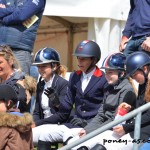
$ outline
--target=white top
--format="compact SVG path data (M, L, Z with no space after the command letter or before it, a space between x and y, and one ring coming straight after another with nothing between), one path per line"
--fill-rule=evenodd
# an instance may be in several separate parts
M90 80L96 69L95 67L91 72L87 74L83 72L82 75L81 81L82 83L82 92L83 90L83 93L86 88Z
M49 99L44 93L45 89L47 89L47 88L52 86L52 83L55 75L53 75L53 76L47 83L45 80L45 84L43 92L41 96L42 100L41 101L41 105L43 110L44 118L47 118L51 116L52 115L51 110L51 108L49 106Z

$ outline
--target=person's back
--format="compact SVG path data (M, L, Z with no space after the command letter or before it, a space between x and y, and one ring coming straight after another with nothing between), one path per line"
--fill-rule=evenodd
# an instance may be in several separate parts
M26 89L25 90L26 100L27 98L26 103L27 107L26 108L25 113L26 111L32 113L34 108L35 98L34 99L36 92L36 90L37 82L35 78L29 75L25 75L25 78L22 80L17 82L18 84L22 86L22 88Z
M10 85L6 84L1 84L0 87L0 136L1 134L0 143L0 149L5 150L25 150L23 149L29 150L33 149L31 123L32 125L33 121L32 116L28 113L20 114L22 113L16 112L11 112L11 109L15 107L16 107L18 99L17 100L17 95L15 91Z
M28 0L22 0L18 1L14 0L2 0L0 3L3 4L3 8L0 8L0 14L1 12L0 19L1 19L0 30L1 35L0 40L0 44L3 45L9 45L13 50L16 57L21 64L21 66L24 72L29 74L31 62L31 53L33 50L33 48L36 36L37 30L41 20L45 5L45 0L32 1ZM28 23L27 22L32 25L31 26L25 25ZM36 21L34 23L33 19L34 20Z
M1 136L0 143L0 149L11 150L29 150L33 149L32 138L32 134L31 125L33 121L31 115L27 113L26 114L22 114L19 116L20 114L18 113L19 114L4 113L0 113L0 132Z

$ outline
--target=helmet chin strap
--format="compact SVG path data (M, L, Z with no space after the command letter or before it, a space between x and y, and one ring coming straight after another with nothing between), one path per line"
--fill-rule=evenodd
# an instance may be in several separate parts
M94 57L90 58L92 59L92 61L90 65L85 72L86 74L90 72L88 71L95 66L95 58Z
M118 70L118 80L121 81L125 78L126 74L125 76L125 71L123 70ZM124 75L121 74L124 72Z
M116 86L120 84L125 77L125 72L124 70L124 75L122 75L123 70L122 72L122 70L118 70L118 81L112 85L115 86Z
M53 78L53 76L58 69L60 68L60 64L56 67L55 64L53 62L49 65L51 65L52 71L51 75ZM55 69L53 69L55 67L57 68Z

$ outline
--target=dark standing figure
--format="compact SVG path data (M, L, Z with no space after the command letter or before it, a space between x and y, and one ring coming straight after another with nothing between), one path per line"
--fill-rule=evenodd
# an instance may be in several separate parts
M134 52L139 51L144 51L148 53L149 55L150 51L150 11L149 13L150 7L150 0L130 0L130 3L131 7L129 12L128 17L125 28L124 27L122 39L120 45L120 51L123 51L126 56L127 56Z
M1 32L0 41L0 45L9 45L12 49L15 56L20 63L23 72L27 73L28 75L30 72L30 68L32 61L31 53L32 53L35 40L38 27L40 23L44 9L46 1L44 0L1 0L0 3L0 21L1 19L0 28L0 34Z

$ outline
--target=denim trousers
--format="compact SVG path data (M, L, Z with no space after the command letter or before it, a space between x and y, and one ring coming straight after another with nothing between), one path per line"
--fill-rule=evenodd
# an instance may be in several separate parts
M128 56L132 53L138 51L142 51L148 54L149 56L150 54L150 52L146 52L146 51L142 49L141 44L146 40L146 36L142 36L144 37L137 37L135 38L133 37L129 40L123 53L124 53L125 56Z
M147 142L141 146L139 150L150 150L150 137Z
M13 54L14 54L17 60L18 61L22 71L26 73L26 74L30 74L30 69L32 62L32 57L30 52L23 50L13 50Z

